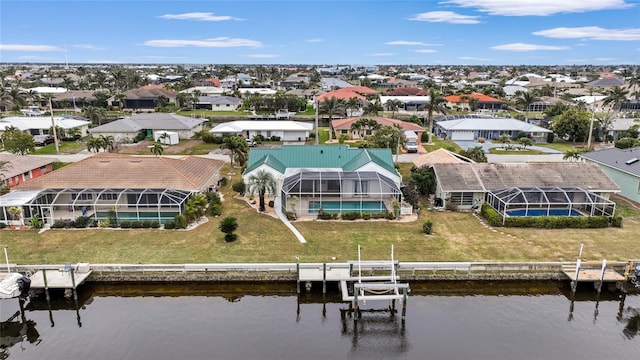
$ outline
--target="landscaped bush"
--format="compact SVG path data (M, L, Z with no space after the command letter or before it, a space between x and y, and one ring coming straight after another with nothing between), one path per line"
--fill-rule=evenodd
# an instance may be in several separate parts
M153 222L155 221L149 220L146 220L142 221L142 227L145 228L152 228Z
M175 229L176 227L176 225L174 221L169 221L164 224L164 229Z
M67 220L57 220L52 224L51 228L62 229L60 228L65 228L69 227L69 221Z
M240 194L240 195L244 195L246 190L246 185L243 180L237 180L239 181L234 182L232 186L233 191L234 191Z
M75 220L75 224L74 227L79 228L85 228L88 226L92 219L86 216L80 216Z
M330 213L326 212L321 209L320 209L318 213L318 219L323 220L333 220L337 219L339 214L337 213Z
M391 211L389 211L388 213L387 211L385 218L389 220L393 220L397 218L396 217L395 214Z
M210 204L208 208L208 214L211 216L220 216L222 211L222 204Z
M275 136L271 136L270 140L276 142L280 141L281 139L281 137L277 136L273 135Z
M129 221L121 221L120 223L120 227L126 229L131 228L132 226L131 222Z
M286 217L289 221L292 221L297 219L297 216L295 212L290 211L286 211L285 213Z
M268 206L272 208L273 208L275 203L274 204L274 200L270 200L268 203Z
M177 229L185 229L188 225L188 223L184 215L180 214L179 214L174 217L174 221Z
M358 212L344 212L346 213L342 213L341 216L342 220L355 220L360 218L361 216L362 215Z
M131 228L132 228L136 229L143 228L143 222L138 220L136 220L131 222Z
M535 217L506 217L504 227L537 228L557 229L570 228L580 229L585 228L604 228L608 226L609 222L608 218L603 216L595 216L591 217L585 216L537 216Z
M611 218L611 225L615 227L621 228L622 226L623 218L619 216L618 216Z
M481 209L481 214L485 219L491 226L501 226L502 224L501 217L499 213L490 205L486 203L483 203Z
M445 208L446 210L454 212L458 210L458 205L450 201L447 201Z
M362 219L367 220L371 219L371 213L367 212L363 212L362 215Z
M0 223L0 229L3 229L7 227L7 224L5 223Z
M634 147L636 143L636 140L631 138L623 138L616 141L615 141L614 145L616 148L623 149Z
M425 221L423 224L422 231L423 229L423 233L428 235L432 234L433 227L433 223L430 221Z
M238 235L234 233L229 233L225 234L224 238L226 242L233 242L237 240Z
M224 187L227 186L228 182L229 179L226 177L222 177L220 180L220 187Z

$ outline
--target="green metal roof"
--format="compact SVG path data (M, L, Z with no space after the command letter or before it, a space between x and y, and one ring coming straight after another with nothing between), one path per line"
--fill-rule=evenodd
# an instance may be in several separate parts
M284 145L279 148L269 149L255 148L251 149L249 156L248 163L245 173L249 172L263 164L268 165L283 174L287 168L340 168L344 171L355 171L368 163L372 162L397 175L398 173L394 166L392 156L390 149L370 149L350 148L346 146L314 145Z

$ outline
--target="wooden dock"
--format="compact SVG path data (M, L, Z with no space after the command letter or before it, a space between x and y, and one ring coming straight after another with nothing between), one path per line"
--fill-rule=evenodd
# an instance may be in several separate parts
M74 289L85 281L90 276L92 272L89 268L88 264L78 264L73 267L69 266L55 270L40 270L30 276L32 289Z
M598 267L581 267L576 280L576 265L563 265L562 270L565 275L572 281L585 282L596 282L601 280L600 278L602 274L602 269ZM625 281L625 277L621 274L611 269L605 268L604 275L602 279L603 282L614 282Z
M332 264L324 264L320 266L309 268L305 268L301 267L299 270L299 281L333 281L349 280L351 277L350 270L348 266L332 266Z

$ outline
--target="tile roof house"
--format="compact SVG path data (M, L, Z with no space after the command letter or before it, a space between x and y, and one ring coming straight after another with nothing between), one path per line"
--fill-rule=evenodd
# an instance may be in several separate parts
M365 95L374 95L378 92L368 87L360 86L350 86L327 92L318 96L316 101L321 102L327 99L334 97L338 99L347 100L351 98L356 98L364 102L367 102Z
M194 136L196 132L202 130L202 124L207 120L203 119L187 117L171 113L140 113L93 128L89 132L94 136L113 136L116 142L125 142L133 140L140 132L144 132L146 136L151 136L154 131L169 131L178 133L179 139L188 139Z
M52 164L58 161L57 158L37 156L23 156L4 153L0 153L0 182L9 187L16 186L24 182L32 180L52 171Z
M82 215L98 220L107 219L111 210L123 220L131 220L150 219L162 222L173 219L176 214L184 212L184 203L191 194L207 191L218 183L224 161L192 156L177 158L146 156L131 156L102 152L17 186L10 193L0 197L0 221L7 220L6 211L9 206L21 206L26 220L37 215L51 225L56 219L74 219Z
M619 187L607 174L594 164L563 162L551 163L437 163L432 165L436 176L436 197L443 200L443 207L449 202L453 202L461 209L470 209L474 202L479 203L485 201L486 195L490 192L511 188L580 188L606 199L612 194L620 191Z
M293 211L299 216L316 215L320 207L338 212L353 211L385 211L392 208L394 200L400 202L402 198L400 187L402 178L394 166L390 149L358 149L345 146L290 146L286 145L275 149L255 148L250 152L247 166L243 174L244 183L250 183L250 178L261 171L270 172L279 184L275 196L280 206L276 206L277 210L282 212Z
M490 110L495 111L500 110L506 107L507 103L505 101L480 93L471 93L473 94L461 95L451 95L444 97L447 102L447 106L451 108L458 107L462 110L471 110L470 99L477 99L477 109L486 110Z
M215 111L235 111L241 106L242 100L238 98L234 97L226 96L200 96L196 105L196 109L203 109Z
M412 159L412 163L418 168L431 166L434 164L457 163L473 163L473 160L458 154L450 151L443 148L439 148L430 152L419 156Z
M3 132L7 128L12 126L22 131L27 132L33 135L44 134L48 134L52 126L52 120L51 116L12 116L0 119L0 132ZM54 116L53 121L57 127L66 130L77 128L80 136L86 136L90 124L91 123L84 118L75 116L63 116Z
M308 139L310 134L313 129L313 124L297 121L286 121L288 120L270 121L234 121L222 123L217 125L212 129L208 131L216 136L235 135L243 136L247 139L251 139L258 135L260 135L267 139L273 136L279 137L283 141L304 141Z
M124 99L123 97L124 104L123 108L128 109L147 109L151 110L156 108L158 105L158 101L160 97L165 97L170 102L174 102L176 99L176 94L174 91L165 89L162 85L152 84L154 85L149 85L136 89L132 89L124 92Z
M535 142L547 142L546 137L550 130L526 122L511 118L475 117L465 117L460 119L437 121L435 125L435 131L439 136L447 138L454 141L473 141L480 137L491 140L500 138L504 133L514 139L523 133Z
M364 116L360 117L354 117L343 119L332 120L331 125L334 132L334 138L339 139L341 135L347 135L350 140L359 140L366 136L373 135L373 129L368 129L352 130L351 126L359 120L364 119L373 120L382 126L393 126L398 125L404 130L414 131L419 139L424 131L424 128L417 124L396 119L374 116Z
M626 149L612 148L591 152L581 154L581 158L590 163L596 164L621 188L620 195L635 202L640 203L640 147Z

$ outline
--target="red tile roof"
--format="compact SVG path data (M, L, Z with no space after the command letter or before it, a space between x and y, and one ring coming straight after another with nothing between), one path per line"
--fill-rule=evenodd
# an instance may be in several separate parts
M378 94L375 90L362 86L354 86L352 87L348 87L342 88L328 92L318 96L317 101L321 102L327 99L334 97L338 99L342 99L346 100L352 98L356 98L363 101L367 101L363 94Z
M470 98L475 98L479 100L477 101L484 102L499 102L504 103L504 101L481 93L472 93L472 94L465 95ZM463 95L451 95L444 98L451 103L468 103L470 99L463 99Z
M374 120L383 126L393 126L397 123L404 130L410 130L414 131L423 132L424 128L414 123L402 121L401 120L382 117L372 116L364 116L360 117L355 117L342 119L332 120L332 127L335 129L350 129L353 123L360 119L367 119Z
M419 88L411 87L404 87L400 88L397 88L386 93L385 95L390 96L428 96L429 92L425 90Z

